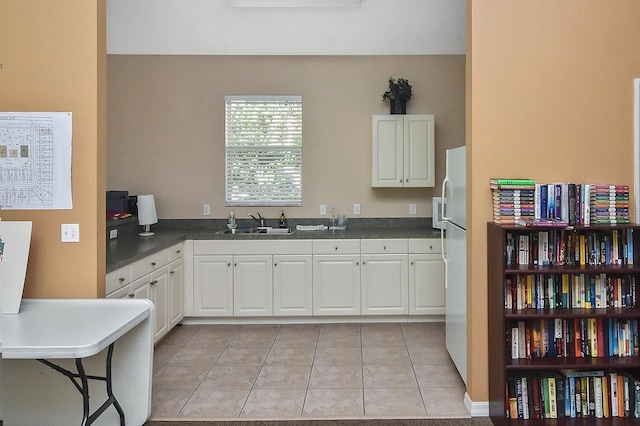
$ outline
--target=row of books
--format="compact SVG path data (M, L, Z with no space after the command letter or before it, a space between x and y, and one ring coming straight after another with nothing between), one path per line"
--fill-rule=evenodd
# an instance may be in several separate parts
M634 264L633 229L628 229L605 231L582 232L566 229L559 230L518 233L507 232L505 259L507 265L629 265Z
M490 180L490 186L492 190L493 202L493 214L494 222L500 224L515 224L519 220L535 218L535 181L528 179L494 179Z
M630 223L629 195L629 185L623 185L570 183L564 182L543 184L537 183L532 179L502 179L494 178L489 182L493 193L494 222L502 224L519 224L527 226L557 226L603 224L623 224Z
M505 385L505 414L508 419L545 419L568 418L640 418L640 381L629 372L596 370L590 371L566 371L539 372L530 374L514 373L508 376Z
M505 308L514 310L559 308L564 309L587 308L633 308L639 305L636 279L636 275L612 274L602 273L598 274L532 274L509 276L505 277Z
M507 329L506 343L509 349L511 359L568 358L590 358L639 356L640 345L638 333L638 319L602 318L579 318L565 319L557 318L555 319L534 319L515 321L511 327Z

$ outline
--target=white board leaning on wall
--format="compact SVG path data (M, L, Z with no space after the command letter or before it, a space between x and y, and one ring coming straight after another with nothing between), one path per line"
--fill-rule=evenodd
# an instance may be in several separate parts
M32 221L4 221L0 220L0 312L3 314L15 314L19 313L20 305L22 298L31 238L32 226Z

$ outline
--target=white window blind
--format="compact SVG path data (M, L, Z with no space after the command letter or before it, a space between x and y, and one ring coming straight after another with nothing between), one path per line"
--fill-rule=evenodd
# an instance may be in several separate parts
M302 199L302 96L225 96L226 182L226 206L301 206Z

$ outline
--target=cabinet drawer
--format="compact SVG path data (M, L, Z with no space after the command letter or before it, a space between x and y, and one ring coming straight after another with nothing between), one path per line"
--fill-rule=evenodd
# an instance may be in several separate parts
M166 249L148 256L135 262L131 264L132 272L132 280L136 280L144 275L152 272L168 263L168 251Z
M131 272L131 266L127 265L111 272L106 275L106 295L125 286L131 283L132 279Z
M438 239L409 239L409 253L424 254L438 254L442 252L441 245L441 241Z
M351 240L313 240L313 254L360 254L360 240L355 239Z
M184 251L183 247L184 243L179 243L167 249L168 255L168 262L172 262L173 261L183 257L183 253Z
M408 253L408 239L363 239L361 242L361 251L363 254L380 253L391 253L395 254L397 253L404 254Z

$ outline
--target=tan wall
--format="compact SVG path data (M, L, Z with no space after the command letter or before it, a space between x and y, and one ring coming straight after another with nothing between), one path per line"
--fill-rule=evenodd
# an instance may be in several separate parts
M469 183L468 282L469 317L468 344L469 373L468 390L473 401L488 400L487 366L491 359L487 342L486 222L492 220L489 177L529 177L541 182L567 181L633 184L633 77L640 77L640 4L634 0L609 1L605 0L585 2L580 0L521 2L508 0L468 1L470 49L467 58L468 105L467 118Z
M203 204L211 204L211 218L226 218L230 209L224 206L224 94L299 94L303 96L303 207L285 209L289 217L318 217L320 203L352 217L352 203L361 203L361 217L409 217L409 203L417 204L418 217L431 217L431 197L440 193L439 183L444 176L444 153L446 148L464 145L464 90L465 56L142 56L108 55L108 144L107 189L127 189L131 194L154 193L159 218L202 218ZM420 189L371 189L371 114L388 114L389 104L381 100L390 75L410 79L414 94L408 105L408 113L436 114L436 188ZM259 210L268 217L278 217L279 208L233 208L238 218Z
M35 1L3 0L0 16L0 63L1 111L73 111L72 189L73 193L73 210L27 211L0 211L3 220L33 220L32 242L23 297L54 298L77 297L96 297L104 294L105 256L104 177L105 173L106 99L106 12L104 0L93 1L79 0L41 0ZM61 243L60 227L61 223L79 223L81 243Z

